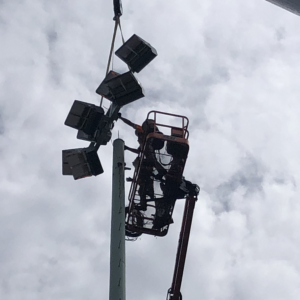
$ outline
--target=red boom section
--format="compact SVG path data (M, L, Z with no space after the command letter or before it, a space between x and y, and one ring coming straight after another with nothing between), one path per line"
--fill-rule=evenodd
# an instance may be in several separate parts
M182 280L187 251L189 239L193 216L194 209L197 198L196 196L188 196L186 200L181 230L179 240L177 252L175 265L173 277L172 285L168 292L168 296L167 299L172 300L181 300L182 298L180 291Z

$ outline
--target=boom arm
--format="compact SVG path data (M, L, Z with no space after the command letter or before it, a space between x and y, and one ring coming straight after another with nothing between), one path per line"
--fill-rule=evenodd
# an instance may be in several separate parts
M197 196L193 195L189 195L186 199L185 207L184 212L181 229L178 246L175 265L172 284L171 288L168 291L167 300L181 300L182 298L180 291L182 280L185 262L191 228L194 209L196 200L197 200Z

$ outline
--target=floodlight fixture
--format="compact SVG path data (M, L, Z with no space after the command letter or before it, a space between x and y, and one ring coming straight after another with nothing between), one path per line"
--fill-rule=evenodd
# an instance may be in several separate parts
M145 96L144 92L142 87L136 78L131 71L125 73L121 75L111 70L106 77L97 89L96 93L106 98L111 101L115 104L121 107L122 106L128 104L141 98Z
M85 177L96 176L103 173L103 169L96 151L92 146L87 148L83 148L64 150L62 152L62 160L63 164L62 167L62 171L63 175L73 175L75 180L80 179Z
M108 72L105 78L99 86L96 91L96 93L110 100L112 100L112 96L108 87L106 83L111 79L113 79L119 76L120 74L112 70Z
M117 56L127 64L132 72L139 72L157 56L157 52L156 49L144 40L135 34L131 38L124 43L115 53Z
M92 104L76 100L75 100L67 117L65 123L65 125L69 126L75 129L79 130L77 138L86 140L93 141L96 130L97 131L99 123L104 115L104 111L102 107L99 107Z

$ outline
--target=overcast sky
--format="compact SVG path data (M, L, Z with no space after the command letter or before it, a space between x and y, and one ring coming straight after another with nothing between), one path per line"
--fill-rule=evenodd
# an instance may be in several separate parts
M158 56L137 76L145 89L146 97L123 108L122 115L140 124L151 109L186 115L190 120L190 152L185 171L186 178L200 185L201 190L195 211L182 287L183 298L198 300L298 300L300 293L300 158L300 100L300 52L299 17L263 0L210 0L194 1L124 0L121 21L125 40L135 33L157 48ZM88 146L86 142L76 139L76 131L63 125L74 99L99 105L100 97L94 92L104 77L114 25L112 1L96 0L23 0L0 0L0 164L0 300L108 300L112 145L100 148L99 155L105 171L101 176L74 181L72 177L61 175L61 150ZM164 300L171 285L184 202L177 202L168 235L162 238L144 235L134 242L126 242L127 270L127 300ZM113 134L113 140L119 136L131 147L138 146L134 132L122 122L117 122ZM114 70L123 73L127 66L115 57ZM129 166L135 157L126 152L126 161ZM121 36L117 33L116 48L122 45Z

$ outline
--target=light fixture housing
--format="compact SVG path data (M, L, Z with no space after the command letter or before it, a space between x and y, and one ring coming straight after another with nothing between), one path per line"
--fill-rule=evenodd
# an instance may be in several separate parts
M106 77L96 90L96 93L106 98L111 101L115 104L119 106L123 106L139 99L145 96L144 92L142 87L132 72L130 71L123 74L119 74L111 70Z
M156 57L157 53L156 49L147 42L135 34L131 38L124 43L115 53L117 56L127 64L132 72L138 73Z
M101 164L96 149L90 148L83 148L64 150L62 152L62 171L63 175L73 175L75 180L80 179L85 177L96 176L103 173L103 169Z
M102 107L95 106L95 105L77 100L75 100L67 117L65 121L65 125L73 128L78 130L77 138L89 141L93 141L94 139L95 133L97 130L100 122L104 115L104 111Z

